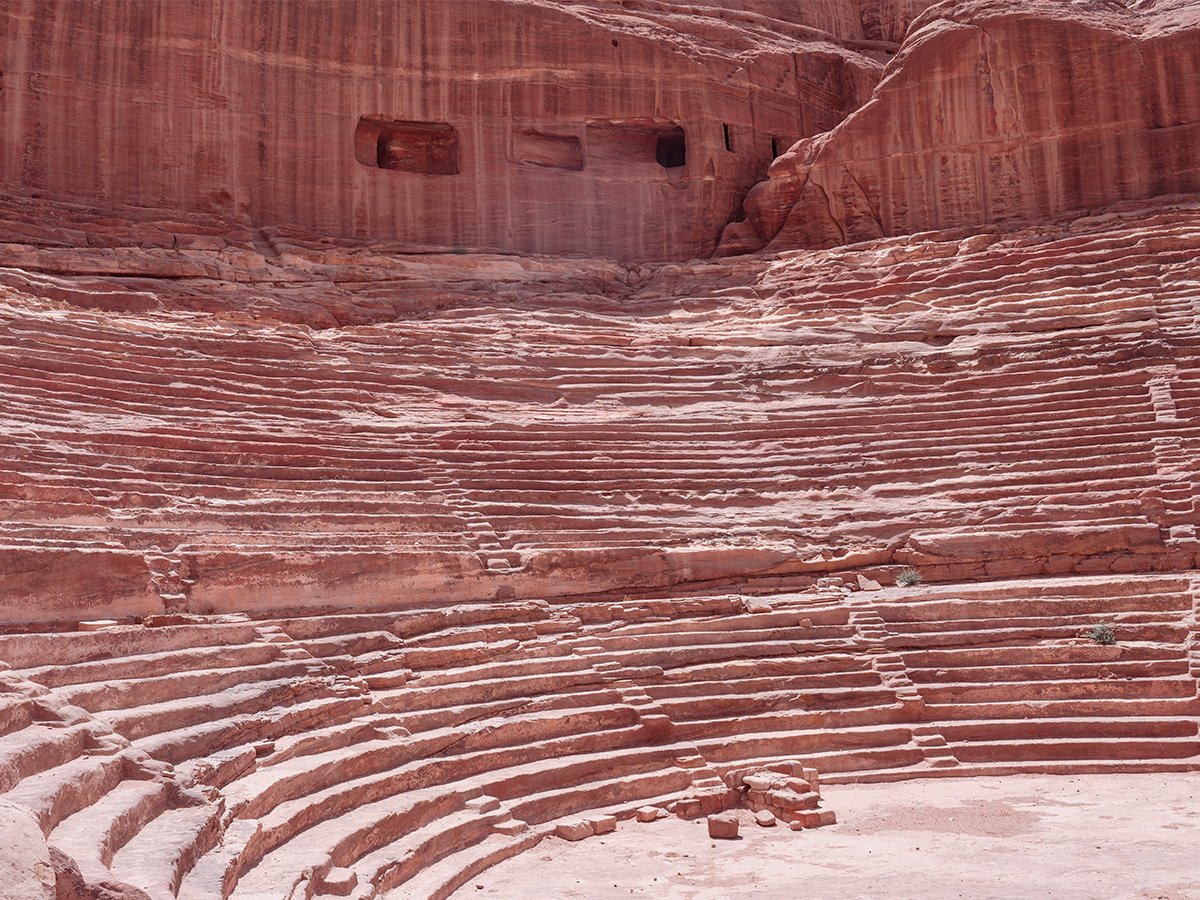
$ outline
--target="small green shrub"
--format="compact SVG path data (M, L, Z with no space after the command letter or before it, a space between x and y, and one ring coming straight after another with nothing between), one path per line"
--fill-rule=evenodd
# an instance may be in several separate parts
M1084 636L1091 640L1098 645L1113 645L1117 642L1113 626L1109 623L1103 622L1094 625L1084 633Z
M897 575L895 582L897 586L904 587L909 587L917 585L921 583L923 578L919 570L910 567L903 570Z

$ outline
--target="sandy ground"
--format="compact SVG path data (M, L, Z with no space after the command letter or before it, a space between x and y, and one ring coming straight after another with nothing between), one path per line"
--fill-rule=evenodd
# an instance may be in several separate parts
M652 823L622 822L617 832L572 844L554 837L477 877L453 895L455 900L658 897L715 900L727 898L974 898L1104 900L1111 898L1200 900L1200 773L1108 776L1015 776L995 778L938 779L892 784L824 787L824 805L838 812L838 825L805 832L754 826L745 814L739 840L711 841L704 825L671 818Z

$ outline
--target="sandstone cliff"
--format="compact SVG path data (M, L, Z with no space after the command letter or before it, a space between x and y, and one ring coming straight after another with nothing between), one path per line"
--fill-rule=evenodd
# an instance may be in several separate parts
M1069 210L1093 209L1111 202L1200 189L1200 42L1200 10L1193 4L1000 2L972 0L938 5L919 16L870 101L832 131L800 141L771 166L769 179L752 190L745 204L746 218L727 227L721 253L733 253L760 248L819 247L957 226L1040 220Z
M16 0L0 8L0 183L63 197L222 213L254 226L293 225L332 235L445 247L658 259L708 255L748 188L763 177L771 157L800 138L829 130L868 97L893 44L853 0L805 4L566 3L537 0L358 0L332 5L322 0L92 3Z

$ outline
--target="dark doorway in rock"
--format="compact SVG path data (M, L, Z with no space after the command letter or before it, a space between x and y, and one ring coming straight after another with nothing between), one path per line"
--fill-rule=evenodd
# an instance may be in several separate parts
M686 165L686 140L684 131L681 127L677 126L669 130L661 133L657 136L656 149L656 159L659 165L665 168L678 168Z

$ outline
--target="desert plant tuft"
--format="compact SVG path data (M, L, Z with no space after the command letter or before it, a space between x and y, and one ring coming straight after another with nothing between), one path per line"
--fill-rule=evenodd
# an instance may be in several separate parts
M923 578L919 570L910 567L903 570L898 574L895 581L896 585L903 587L908 587L917 585L921 583Z
M1115 631L1112 625L1106 622L1102 622L1094 625L1083 634L1088 638L1098 645L1112 645L1116 643Z

